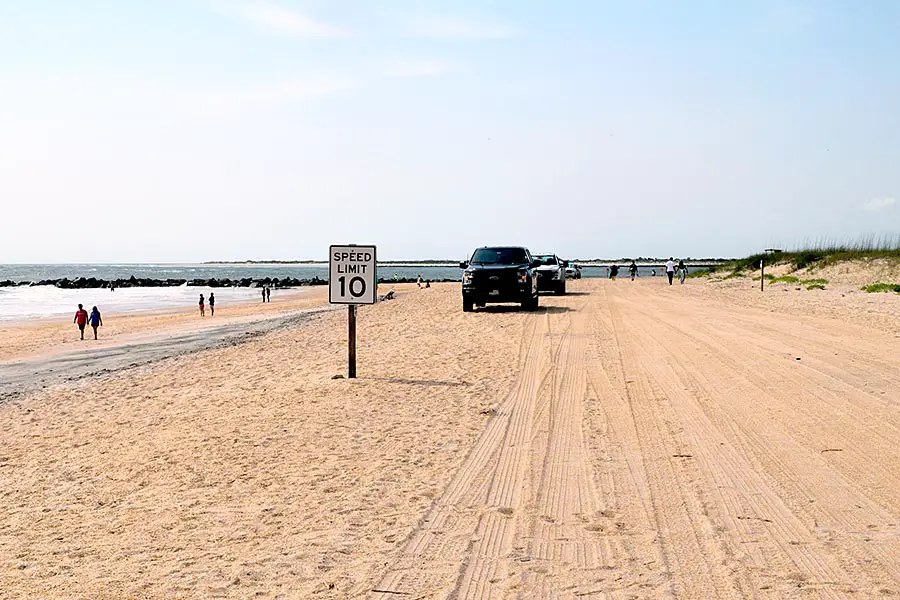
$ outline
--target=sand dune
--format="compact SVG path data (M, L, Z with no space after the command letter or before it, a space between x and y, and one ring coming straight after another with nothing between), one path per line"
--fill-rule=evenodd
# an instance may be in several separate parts
M331 379L345 370L345 313L320 313L239 345L183 356L14 399L0 409L5 426L0 433L0 586L4 598L615 598L882 597L900 594L900 361L896 296L881 295L862 319L850 290L760 292L743 282L696 282L670 287L658 279L571 282L569 297L544 297L539 313L500 309L463 314L457 285L404 290L395 301L360 309L360 379Z

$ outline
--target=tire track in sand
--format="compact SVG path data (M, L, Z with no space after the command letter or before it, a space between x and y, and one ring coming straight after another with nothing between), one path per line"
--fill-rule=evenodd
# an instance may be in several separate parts
M399 559L383 577L375 589L388 591L371 593L369 597L380 600L396 599L398 592L420 598L443 598L448 597L487 598L497 591L499 559L511 550L511 535L521 495L521 482L532 432L533 416L537 405L538 393L548 374L550 353L549 320L541 315L533 319L524 336L518 377L508 395L491 420L445 491L410 537Z
M621 563L624 552L616 540L618 533L597 525L603 506L594 477L583 433L584 402L588 389L586 372L588 343L586 301L573 296L554 303L565 303L569 310L556 308L536 317L523 348L521 373L510 394L439 501L410 538L401 561L384 576L371 598L394 598L398 591L416 598L447 598L477 600L511 597L571 598L592 594L591 589ZM621 576L614 587L625 589Z

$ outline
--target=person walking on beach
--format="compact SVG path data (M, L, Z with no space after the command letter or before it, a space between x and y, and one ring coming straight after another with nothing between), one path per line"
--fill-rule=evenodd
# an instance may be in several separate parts
M83 305L78 303L78 309L75 314L73 321L73 323L76 323L80 331L80 339L84 341L84 332L88 319L88 315L87 311L83 309Z
M212 291L209 296L209 303L211 314L211 316L214 316L215 298L214 294Z
M635 277L636 277L638 272L638 268L634 259L629 267L629 269L631 276L631 280L634 281Z
M204 295L200 293L199 300L199 308L201 316L202 317L206 316L205 315L205 304Z
M98 338L98 327L102 325L102 318L97 306L93 306L89 318L90 324L93 330L95 340L99 339Z
M421 288L422 286L423 279L421 274L418 274L417 278L417 282L416 282L418 287Z
M668 279L669 285L672 285L675 271L675 265L673 257L670 257L665 266Z
M266 302L271 302L271 289L270 287L266 287L265 289L266 297Z
M619 270L619 266L617 265L612 265L610 268L610 279L614 281L615 281Z
M680 284L684 284L687 272L687 269L683 260L680 259L678 263L678 268L680 275Z

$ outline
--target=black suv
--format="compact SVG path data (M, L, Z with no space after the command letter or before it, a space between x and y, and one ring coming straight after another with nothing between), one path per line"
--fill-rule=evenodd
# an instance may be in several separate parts
M528 310L535 310L539 304L536 274L534 270L538 265L527 248L521 247L483 247L475 250L470 260L460 263L460 268L464 269L462 284L463 311L472 311L474 306L482 307L489 303L520 303L522 308Z

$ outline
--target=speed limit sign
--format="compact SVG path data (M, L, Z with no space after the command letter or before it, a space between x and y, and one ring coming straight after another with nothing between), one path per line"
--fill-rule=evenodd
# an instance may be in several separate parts
M329 302L333 304L374 304L376 300L377 285L376 266L376 246L342 245L344 246L332 245L329 250Z

